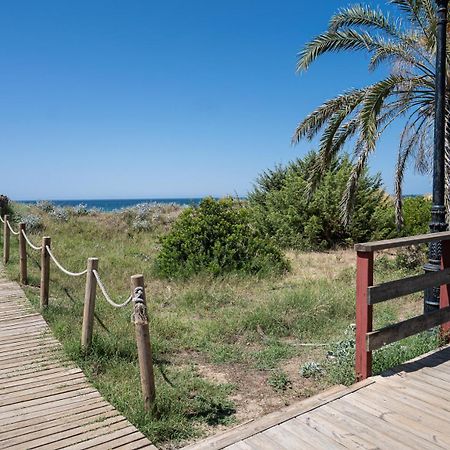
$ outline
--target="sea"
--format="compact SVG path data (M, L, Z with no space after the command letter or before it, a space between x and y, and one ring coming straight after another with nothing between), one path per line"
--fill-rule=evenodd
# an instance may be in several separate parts
M67 206L72 207L77 206L81 204L85 205L89 209L98 209L104 211L114 211L134 206L141 203L177 204L178 205L196 205L201 202L202 198L143 198L139 199L82 199L60 200L47 200L55 205L63 207ZM31 204L35 204L39 202L38 200L28 201L30 200L24 200L19 203Z

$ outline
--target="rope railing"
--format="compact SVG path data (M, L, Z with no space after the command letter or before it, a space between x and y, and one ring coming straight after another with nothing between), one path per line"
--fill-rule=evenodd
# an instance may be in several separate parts
M23 229L21 230L22 234L25 239L25 240L32 249L38 251L42 250L43 247L41 246L37 246L32 243L28 237Z
M19 251L20 282L24 285L28 285L27 258L27 245L36 251L40 251L40 305L43 310L49 306L50 276L50 265L51 261L65 274L72 277L78 277L86 275L86 282L84 298L82 330L81 337L81 347L87 349L91 346L94 326L96 291L96 286L98 286L107 303L116 308L123 308L133 302L132 324L134 324L141 379L141 385L144 401L145 410L150 410L155 399L155 386L150 338L147 312L145 298L144 279L142 275L135 275L131 277L132 293L123 303L117 303L111 299L98 272L98 258L88 258L86 269L80 272L73 272L67 269L60 263L51 250L51 238L45 235L40 246L35 245L26 234L26 223L20 223L18 232L14 230L9 220L9 216L5 215L1 220L3 224L3 261L5 265L9 262L10 250L10 233L18 237L19 243L18 247Z
M122 303L118 303L114 302L108 294L104 285L101 280L97 270L93 269L95 270L92 271L103 295L107 302L112 306L116 308L121 308L127 306L133 299L133 295L131 295Z
M0 214L0 220L3 224L4 222L4 220L1 216Z
M81 276L86 274L88 270L86 270L79 272L72 272L64 268L61 264L56 258L48 245L45 246L46 250L55 264L61 271L67 275L75 277Z
M9 221L7 219L6 221L7 225L12 234L17 236L18 235L21 233L19 231L15 232L11 225Z

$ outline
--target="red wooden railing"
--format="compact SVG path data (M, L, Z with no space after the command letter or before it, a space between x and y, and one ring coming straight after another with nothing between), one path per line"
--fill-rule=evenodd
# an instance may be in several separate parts
M450 332L450 232L443 232L389 240L364 243L355 245L357 256L356 294L356 356L355 363L356 379L361 380L372 375L372 352L388 344L440 325L443 336L446 340ZM432 242L435 241L442 241L442 250L441 271L431 272L381 284L374 286L374 253L381 250ZM440 286L440 309L435 312L414 317L378 330L373 331L373 305L429 288Z

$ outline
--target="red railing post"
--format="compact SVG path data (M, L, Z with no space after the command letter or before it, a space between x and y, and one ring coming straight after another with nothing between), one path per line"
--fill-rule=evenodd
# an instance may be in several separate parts
M373 260L374 262L373 252L357 252L356 296L356 346L355 365L356 377L358 381L365 379L371 376L372 366L372 352L367 351L366 338L366 334L372 330L372 305L368 305L368 287L373 285Z
M444 240L442 243L441 266L441 270L450 268L450 241ZM450 285L448 284L440 286L440 309L450 306ZM442 341L446 343L450 342L450 322L441 325L440 333Z

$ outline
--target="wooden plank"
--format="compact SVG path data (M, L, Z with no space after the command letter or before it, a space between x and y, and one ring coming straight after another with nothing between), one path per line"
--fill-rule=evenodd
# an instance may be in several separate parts
M289 422L286 422L282 425L278 425L262 432L263 437L269 437L273 441L278 442L280 448L287 449L301 448L315 450L321 450L323 447L314 446L312 440L307 438L307 433L294 434L288 426Z
M69 447L80 442L88 441L98 436L111 433L117 430L130 427L130 424L122 417L118 416L113 418L105 420L106 421L92 423L86 426L59 433L53 437L54 440L40 444L39 450L54 450Z
M75 406L82 401L88 404L92 402L99 401L105 402L97 391L93 390L82 395L61 398L55 400L50 403L38 403L35 405L29 405L25 408L18 408L5 412L0 411L0 424L3 425L23 421L59 411L63 411L68 407Z
M363 243L359 243L354 246L355 251L366 252L377 251L381 250L394 248L433 242L436 241L450 240L450 231L444 231L446 232L431 233L409 237L406 237L393 239L377 241Z
M26 387L28 384L58 377L75 374L82 374L83 372L78 368L73 368L67 369L63 367L58 366L51 369L45 370L38 372L33 372L21 375L21 376L6 378L0 380L0 389L12 387Z
M368 304L372 305L396 298L418 292L428 288L436 287L450 283L450 269L446 269L435 272L430 272L423 274L409 277L384 283L379 285L368 287Z
M124 448L125 444L130 444L134 441L140 440L143 436L140 432L137 431L135 427L131 426L129 427L120 429L111 433L102 435L85 442L83 442L71 446L71 450L80 450L90 448L95 448L108 450L113 448L113 445L117 445L117 441L123 444L120 448Z
M92 397L94 398L75 399L69 403L62 404L56 407L53 404L51 409L47 409L44 415L41 410L17 416L13 416L3 420L0 424L2 428L2 432L0 438L6 438L8 432L15 432L18 430L24 430L31 429L31 427L38 426L42 428L46 427L48 423L52 422L56 419L60 420L64 420L68 417L84 411L94 411L100 408L113 408L112 405L107 404L101 397Z
M45 390L56 389L63 386L67 386L75 384L87 384L87 381L83 374L75 374L70 376L66 376L58 379L54 379L44 380L39 383L32 383L22 386L16 386L8 388L4 388L0 389L2 400L7 398L16 396L18 398L24 395L40 392Z
M25 437L24 443L25 441L32 436L32 433L40 433L39 436L43 436L46 430L47 433L52 434L52 428L56 426L71 424L77 421L84 419L87 423L93 419L105 417L104 414L118 414L111 405L103 405L91 407L82 405L77 408L76 407L71 411L67 411L66 415L60 413L52 415L52 419L45 418L45 421L35 421L29 425L25 425L25 422L14 423L14 428L7 431L2 426L2 431L0 435L0 446L4 440L13 439Z
M378 330L367 333L367 346L370 352L386 345L427 330L450 321L450 307L447 307L425 315L418 316Z
M126 420L121 416L114 416L96 422L91 420L89 422L83 421L66 424L62 426L55 427L47 435L45 429L43 433L32 434L25 442L21 442L20 438L16 439L20 443L24 444L27 449L38 447L41 449L53 449L64 448L72 443L76 443L88 439L88 432L96 431L96 435L106 434L111 430L125 427L127 424ZM17 445L16 441L11 440L8 442L0 442L0 448L5 448Z
M259 433L243 441L248 445L254 449L261 450L272 450L275 448L282 450L284 449L280 444L278 439L273 439L264 433Z
M434 449L438 445L444 448L450 448L450 435L443 430L439 430L432 426L430 421L426 419L426 415L420 415L417 410L412 414L411 408L395 402L389 401L390 388L382 391L379 386L377 390L369 390L364 394L365 404L360 407L368 407L373 410L375 414L383 420L389 422L397 427L409 432L411 440L418 441L420 438L420 444L423 449L427 447Z
M328 406L333 415L329 420L335 420L347 424L351 429L355 433L362 436L367 436L372 442L385 444L389 448L400 450L408 450L411 448L409 444L405 443L406 436L401 431L395 430L393 426L385 427L387 426L380 427L372 415L363 410L348 406L348 403L339 401L329 405ZM345 400L350 401L351 395Z
M291 419L314 409L322 405L335 400L374 383L372 379L369 379L356 384L349 388L341 386L336 386L324 392L283 409L240 425L216 436L208 438L201 442L190 445L184 448L191 450L222 449L232 444L261 432L272 427L283 423Z
M291 426L297 425L297 430L301 431L304 427L312 429L316 431L328 439L338 443L345 448L351 448L372 449L377 447L375 439L367 434L355 434L355 428L351 426L348 422L343 421L338 417L327 406L318 409L306 415L298 417Z
M426 439L421 435L423 430L419 432L413 433L411 429L415 427L415 422L412 420L395 413L386 408L381 408L372 401L371 403L364 397L355 395L347 398L340 402L340 406L345 407L347 411L352 411L358 415L360 421L369 428L371 428L395 440L400 439L409 449L426 450L436 450L436 445L433 441L428 439L433 433L428 430Z
M122 450L135 450L139 449L158 450L156 446L149 444L149 441L145 438L140 438L142 439L125 444L120 443L120 440L116 440L110 443L112 445L107 449L114 449L118 448Z
M29 408L30 406L41 405L63 399L80 396L80 395L89 393L96 392L94 388L88 387L80 389L75 389L69 390L65 392L58 393L40 398L35 398L25 401L18 405L16 404L11 404L5 405L0 407L0 418L6 413L13 411L18 414L20 414L20 411Z
M17 383L10 386L0 385L0 391L1 395L14 392L26 393L29 389L33 389L42 386L46 386L58 384L63 384L67 381L69 381L77 379L87 381L84 375L81 371L72 373L68 372L61 372L54 377L49 376L42 378L33 378L26 383Z

